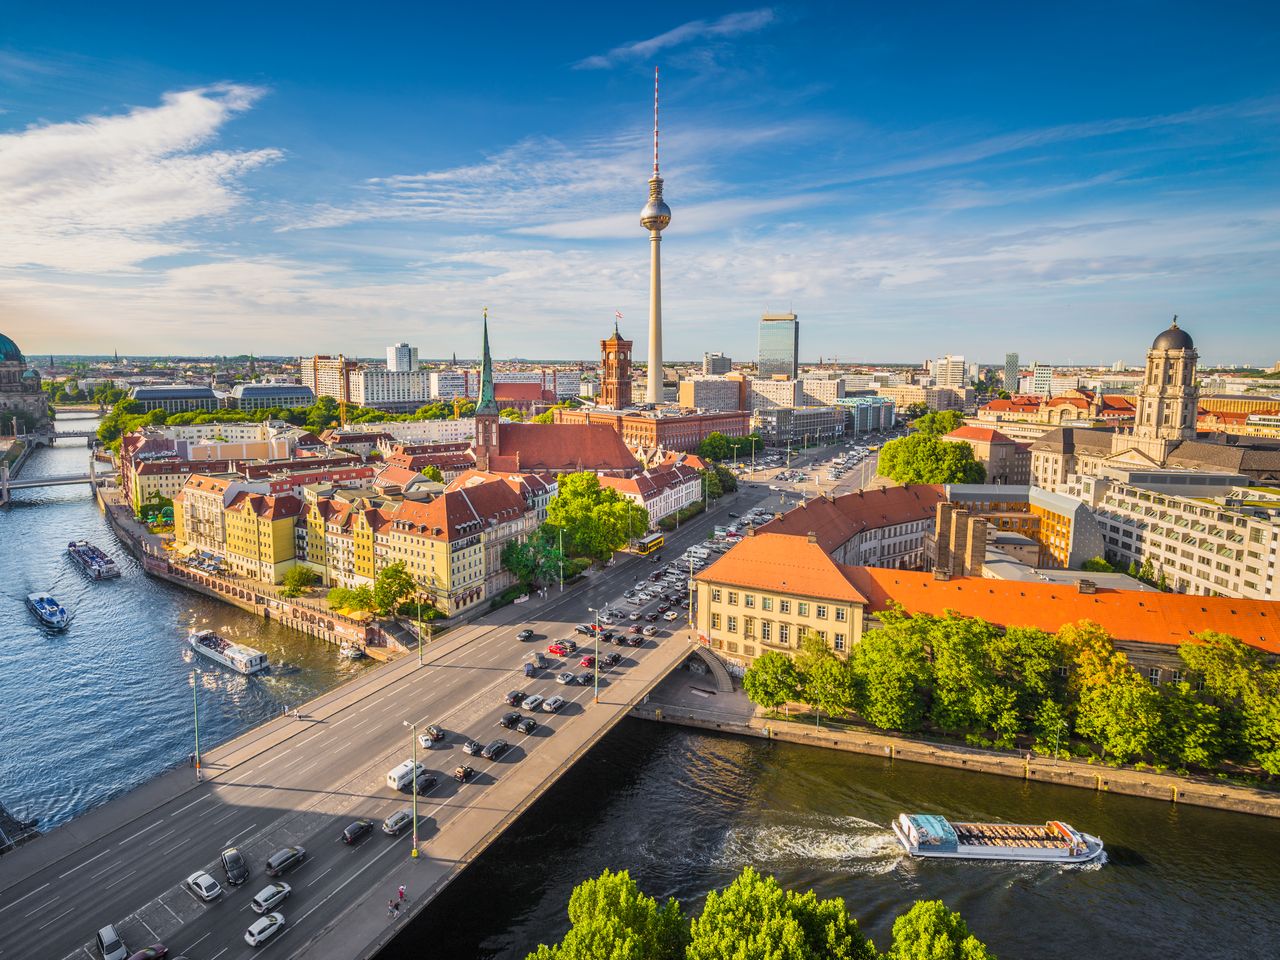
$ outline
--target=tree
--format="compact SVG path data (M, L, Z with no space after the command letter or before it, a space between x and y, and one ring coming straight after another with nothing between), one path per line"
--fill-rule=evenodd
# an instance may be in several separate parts
M934 723L944 730L965 730L994 725L996 718L1011 706L1006 690L998 686L996 676L987 664L986 651L999 635L999 631L985 620L950 615L940 618L917 615L913 618L927 633L933 670L933 698L931 716Z
M504 568L514 575L522 584L529 585L550 583L558 577L565 558L559 550L557 540L548 526L543 525L524 541L509 541L503 548L501 559Z
M431 480L438 483L444 483L444 478L442 472L438 466L434 465L428 465L421 470L421 474Z
M700 471L704 482L704 488L707 498L713 500L718 499L723 496L724 491L721 485L718 471L711 468Z
M752 702L772 711L799 697L800 676L791 658L777 651L767 651L755 660L744 674L742 682L743 690Z
M893 943L889 951L883 955L883 960L996 960L986 946L970 933L959 913L948 910L940 900L930 901L917 901L908 912L898 917L893 924Z
M1240 748L1231 752L1258 764L1264 772L1274 776L1280 773L1280 668L1260 651L1224 634L1206 631L1196 636L1197 643L1181 644L1179 653L1189 672L1203 680L1206 692L1216 701L1220 709L1220 723L1227 737L1240 744Z
M1158 693L1133 669L1124 653L1115 650L1110 638L1099 626L1086 621L1060 628L1058 636L1073 660L1075 669L1071 673L1073 691L1077 694L1075 727L1078 734L1102 747L1103 755L1124 762L1149 754L1157 745L1162 721Z
M730 444L728 438L721 432L713 431L700 443L697 451L698 455L704 459L722 461L730 456Z
M317 575L308 568L301 566L294 566L285 573L282 579L283 586L280 595L291 598L301 596L304 592L318 581Z
M1103 556L1095 556L1083 562L1081 566L1081 570L1090 572L1109 573L1115 572L1115 568Z
M985 478L985 470L974 458L973 449L968 443L943 440L930 434L915 433L884 444L880 452L876 472L902 484L982 483Z
M824 711L829 717L847 712L854 703L854 686L853 675L845 661L832 656L815 662L805 674L801 694L801 700L817 709L819 718Z
M530 418L529 422L540 424L549 424L554 423L554 413L551 411L547 411L536 415Z
M403 561L398 561L384 567L376 576L372 592L374 605L380 615L385 616L395 609L402 601L416 592L417 585Z
M913 421L910 425L919 433L931 436L940 436L948 434L964 425L963 414L953 410L929 412Z
M1226 745L1218 706L1200 701L1187 681L1165 684L1160 701L1162 719L1157 751L1163 757L1179 765L1207 768L1215 765L1224 757Z
M861 716L877 728L914 731L921 727L925 713L927 692L932 679L932 669L927 657L924 632L898 608L892 608L879 614L883 628L867 632L859 643L851 648L849 662L853 677L854 707Z
M524 419L524 413L518 409L509 407L501 409L499 416L514 422L522 422Z
M568 911L571 926L559 944L553 946L541 945L529 955L528 960L680 960L688 937L687 928L677 902L671 898L660 906L654 898L643 895L627 871L613 872L607 869L598 877L581 882L571 894Z
M563 531L565 545L574 555L605 559L628 542L631 536L641 534L649 529L649 515L647 510L624 497L611 487L602 487L595 473L582 472L573 474L561 474L558 478L558 491L548 504L547 518L550 524Z
M782 888L773 877L762 877L749 865L726 889L709 893L702 913L692 920L690 941L685 951L686 960L875 960L874 947L867 941L839 898L820 900L812 890L802 895Z
M375 603L372 590L367 586L361 586L353 589L341 587L334 587L329 590L327 601L332 609L346 609L354 611L370 611L374 609Z

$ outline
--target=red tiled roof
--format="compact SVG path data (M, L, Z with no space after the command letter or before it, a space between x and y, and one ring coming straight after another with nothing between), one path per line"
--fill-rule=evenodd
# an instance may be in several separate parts
M239 512L252 511L263 519L271 521L301 516L303 512L303 504L299 499L290 495L273 496L247 492L239 492L225 508Z
M1014 441L996 429L974 427L966 425L960 427L946 435L943 439L991 443L1012 444Z
M817 535L819 544L829 554L861 532L935 517L937 503L946 499L945 488L940 485L911 485L856 492L831 499L821 497L808 501L760 527L758 533L778 533L804 537L811 532Z
M1115 640L1175 645L1191 641L1194 634L1207 630L1224 633L1271 654L1280 654L1280 605L1265 601L1130 591L1099 588L1095 594L1081 594L1071 586L965 577L938 582L931 573L879 568L845 566L844 572L868 602L868 610L879 612L895 601L910 614L942 615L949 611L1006 626L1027 626L1055 632L1064 625L1086 619L1099 625Z
M492 523L509 522L522 516L527 508L524 499L504 481L496 480L462 490L450 490L426 504L407 500L398 504L390 514L393 527L398 531L451 541L479 534Z
M499 455L491 457L490 468L502 472L536 472L545 473L576 472L585 470L606 471L638 471L641 467L618 432L606 424L542 424L504 423L499 425Z
M694 577L698 581L782 593L860 603L866 600L845 574L843 568L832 560L819 544L806 538L773 533L758 533L743 538L718 560Z
M545 391L540 383L522 383L500 382L494 384L495 399L500 403L504 401L520 401L533 403L542 402L545 398Z
M1040 408L1039 402L1016 402L1012 400L997 399L989 402L981 409L997 412L1034 413L1038 413Z

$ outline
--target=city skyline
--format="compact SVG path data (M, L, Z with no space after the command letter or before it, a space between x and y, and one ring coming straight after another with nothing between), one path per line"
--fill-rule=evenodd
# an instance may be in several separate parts
M425 64L412 46L423 34L412 14L397 38L375 23L333 29L263 12L167 37L154 21L22 12L0 50L0 191L8 211L0 230L0 325L31 353L177 355L336 353L374 357L403 340L427 357L467 353L486 302L511 357L591 359L616 310L643 357L648 258L635 221L636 185L647 176L651 70L663 68L663 152L681 217L664 273L665 354L693 359L710 350L750 359L760 314L793 309L804 318L800 357L909 363L954 352L996 363L1007 352L1058 364L1138 362L1142 333L1174 313L1204 332L1204 364L1280 358L1274 310L1280 283L1274 166L1280 89L1269 52L1276 33L1273 18L1174 6L1160 21L1096 6L1060 24L1047 12L933 12L928 30L891 11L705 5L656 10L649 33L627 20L567 18L553 33L535 16L498 35L433 12L429 25L458 39ZM329 77L330 51L343 47L343 70ZM276 39L297 26L296 46L282 51Z

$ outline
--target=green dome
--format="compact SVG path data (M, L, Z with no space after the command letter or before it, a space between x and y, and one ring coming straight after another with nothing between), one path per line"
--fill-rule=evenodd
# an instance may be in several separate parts
M23 362L24 358L21 352L15 343L5 335L0 334L0 362L10 361Z

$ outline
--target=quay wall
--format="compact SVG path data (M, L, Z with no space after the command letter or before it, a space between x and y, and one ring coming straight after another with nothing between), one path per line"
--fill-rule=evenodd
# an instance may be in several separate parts
M882 757L888 761L903 760L1008 777L1270 817L1280 818L1280 793L1211 780L1093 765L1075 761L1010 755L955 745L933 743L860 731L851 731L755 717L745 721L711 711L657 704L642 704L632 709L633 716L659 722Z

